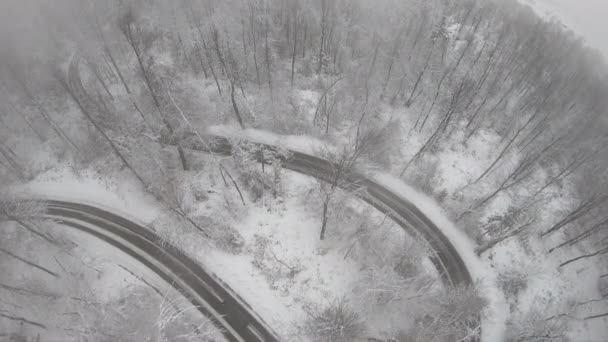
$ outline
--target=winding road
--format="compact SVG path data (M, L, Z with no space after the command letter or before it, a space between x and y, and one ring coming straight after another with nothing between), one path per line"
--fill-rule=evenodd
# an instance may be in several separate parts
M105 210L88 205L63 201L45 200L46 208L45 216L59 223L90 234L116 247L148 267L186 297L203 314L211 319L217 326L222 328L227 341L278 342L277 334L226 284L213 275L207 272L196 262L171 245L163 244L162 239L149 229L130 220Z
M448 286L459 286L472 284L472 279L464 262L452 244L436 225L411 202L401 197L389 189L370 178L363 172L354 171L347 174L347 179L339 185L346 184L347 190L356 194L363 200L391 218L410 234L424 239L429 245L433 253L431 260L441 276L444 284ZM336 169L336 165L326 159L295 151L290 151L291 157L282 159L282 164L284 168L323 180L330 180ZM228 138L219 136L205 136L206 144L194 142L189 146L182 144L193 150L223 156L232 156L232 145ZM270 151L276 150L277 146L246 141L250 145L256 145L258 150L263 149ZM262 162L262 155L258 153L258 162ZM270 159L265 161L269 165Z
M111 243L141 261L185 294L192 303L224 329L224 334L229 341L279 341L278 337L266 323L252 311L250 307L222 282L206 272L196 263L175 249L162 246L157 237L148 229L126 219L109 212L83 204L54 201L48 201L48 215L65 224L92 234ZM411 202L366 176L364 172L353 172L348 175L349 191L355 187L360 198L391 218L410 234L424 239L433 251L431 259L446 286L464 286L472 284L472 278L464 262L452 244L436 225ZM324 180L330 179L335 166L332 162L317 157L292 150L291 157L283 160L284 168ZM231 156L232 146L228 138L219 136L205 136L206 143L182 141L182 146L191 150L223 156ZM78 57L74 57L69 65L68 80L70 86L77 96L84 98L88 97L80 78ZM252 142L262 149L275 150L275 146ZM261 153L258 161L262 161Z

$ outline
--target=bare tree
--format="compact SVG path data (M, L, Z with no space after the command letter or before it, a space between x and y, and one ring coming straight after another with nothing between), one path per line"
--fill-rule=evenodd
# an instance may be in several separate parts
M566 216L556 223L550 228L541 233L541 238L547 235L555 232L585 215L592 210L597 207L601 204L608 200L608 196L603 194L594 194L589 197L581 201L578 206L572 209Z
M521 342L529 341L550 342L567 342L567 323L563 317L551 317L547 318L545 312L535 306L529 311L520 317L515 317L508 322L510 328L508 333L511 340Z
M560 249L566 246L573 246L590 237L594 234L600 231L606 230L608 227L608 218L600 220L601 221L593 224L592 226L577 234L573 237L569 238L555 247L548 249L548 254L558 249Z
M364 323L356 312L351 309L344 298L335 302L324 309L317 313L313 313L307 324L306 329L308 335L318 341L345 342L358 339L364 334L365 330Z
M299 24L301 20L299 14L299 10L298 3L294 1L292 10L293 32L293 47L291 65L291 85L293 88L294 82L295 64L297 49L297 43Z
M33 201L5 195L0 198L0 220L7 221L13 221L26 230L50 244L57 246L60 244L58 240L48 233L41 231L39 225L43 222L40 217L46 212L46 206L42 203L37 201Z
M579 256L568 260L563 262L559 265L559 267L563 267L567 265L575 262L581 260L594 257L600 255L607 254L608 252L608 247L603 247L590 253Z
M323 158L330 162L326 171L328 175L317 175L322 180L318 182L318 189L321 195L322 207L322 221L320 233L320 239L324 241L328 222L330 207L336 193L340 188L352 191L358 189L353 180L355 169L361 155L356 149L345 147L336 152L330 151L322 151Z
M483 229L483 233L478 238L478 240L484 240L483 245L476 250L476 254L480 255L490 250L500 243L510 238L520 235L526 231L530 230L531 226L537 222L535 215L534 209L530 209L529 205L527 205L522 208L516 209L512 207L503 215L491 217Z
M425 341L439 341L448 336L455 340L466 341L475 340L479 333L480 328L478 316L487 304L485 299L480 296L474 287L468 288L459 288L451 289L443 293L439 293L427 299L426 312L422 313L419 319L412 328L402 334L398 337L408 337L412 341L420 342Z

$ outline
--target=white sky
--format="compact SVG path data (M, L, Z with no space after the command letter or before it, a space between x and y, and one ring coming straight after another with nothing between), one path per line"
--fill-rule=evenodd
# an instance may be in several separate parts
M608 59L608 0L524 0L523 2L530 4L542 15L549 13L554 15L570 28L580 35L584 37L588 45L601 51L606 59Z

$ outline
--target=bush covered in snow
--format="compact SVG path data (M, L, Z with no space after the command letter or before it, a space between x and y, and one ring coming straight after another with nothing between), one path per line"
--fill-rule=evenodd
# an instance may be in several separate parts
M507 298L512 298L516 299L520 293L526 290L528 286L529 277L527 273L521 270L514 269L499 274L497 278L498 285L503 291Z
M345 299L341 299L334 302L319 312L312 313L306 324L305 328L307 335L311 337L314 341L323 342L349 342L361 340L366 330L365 325L358 314L350 307Z

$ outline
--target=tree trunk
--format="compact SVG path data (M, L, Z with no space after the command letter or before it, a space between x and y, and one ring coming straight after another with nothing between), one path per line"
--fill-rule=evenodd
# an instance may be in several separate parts
M235 99L234 82L235 81L231 80L231 100L234 112L241 129L245 129L245 126L239 110Z
M131 94L130 88L129 88L121 71L118 66L116 61L112 54L104 35L97 15L95 15L95 21L98 34L102 42L105 53L108 57L113 67L121 81L127 93Z
M147 184L145 181L140 175L128 161L115 144L103 130L96 122L91 115L86 109L81 101L75 93L73 89L62 78L58 78L61 84L72 99L76 103L84 117L87 119L109 144L113 151L119 158L123 163L146 188Z
M582 158L582 162L578 159L572 159L574 160L565 167L565 168L543 185L540 189L535 192L534 196L536 196L544 190L556 182L560 178L564 179L567 177L577 169L588 161L587 158Z
M297 38L298 26L297 13L294 19L294 24L293 45L293 49L291 65L291 87L293 87L294 83L294 75L295 63L297 47Z
M202 32L200 32L201 38L206 55L209 62L209 68L217 87L219 95L221 96L222 95L222 91L219 83L217 75L213 66L212 58L211 57L205 40L202 36Z
M0 252L5 254L28 265L46 273L56 278L60 278L60 276L56 273L48 269L33 262L23 258L1 247L0 248Z
M608 312L606 313L595 315L585 317L584 320L588 320L593 319L600 318L608 316Z
M557 246L552 248L548 250L548 253L552 253L552 252L565 246L568 245L572 246L588 237L593 233L603 227L608 223L608 219L606 219L594 225L590 228L581 233L576 236L565 241Z
M508 151L511 146L517 139L523 130L525 130L527 127L534 119L544 104L547 98L545 100L521 127L517 131L505 147L501 151L498 156L490 166L476 179L474 183L477 183L489 173L504 156Z
M434 108L434 107L439 96L441 87L445 79L448 75L448 70L445 70L438 84L434 98L430 107L426 114L426 115L419 128L418 131L421 132L431 113ZM416 122L413 128L417 127L423 111L421 109L421 113L420 113Z
M250 17L251 33L252 37L253 53L252 51L253 56L254 64L256 72L256 78L258 86L258 90L261 86L260 75L257 59L256 33L255 29L254 14L254 10L253 5L250 5Z
M12 220L16 222L30 232L46 241L50 244L56 246L60 245L59 244L59 243L47 235L40 232L33 227L32 226L21 219L17 217L10 215L9 216L6 212L8 219Z
M325 200L323 204L322 224L320 234L320 240L324 240L325 238L326 229L328 218L328 209L330 198L329 196L326 196Z
M391 54L388 68L384 83L382 89L382 96L386 91L387 87L390 80L393 66L396 58L402 45L403 41L403 36L405 32L406 27L403 25L395 39L393 49Z
M565 217L549 229L543 232L540 236L543 237L549 234L557 231L572 222L583 216L590 211L596 207L600 204L606 201L607 197L604 195L600 196L593 196L585 200L580 204Z
M42 117L49 125L56 134L65 144L74 149L77 153L81 152L79 147L75 144L73 140L68 137L63 131L59 125L54 121L50 115L44 108L40 102L36 99L27 86L24 82L18 80L18 82L28 98L34 105L38 110L38 112Z
M595 252L587 254L571 259L560 264L559 267L562 267L582 259L590 258L595 256L604 254L608 253L608 247L606 247Z
M26 324L38 327L39 328L46 330L47 328L46 326L40 323L26 319L26 318L15 316L10 315L9 316L8 311L4 311L0 312L0 317L10 320L19 322L22 324Z
M228 171L220 164L220 169L224 171L222 172L226 172L226 175L229 177L235 188L238 193L243 205L245 206L246 204L242 193L236 181ZM226 182L226 181L224 178L224 182Z
M19 179L23 181L27 179L25 172L23 168L19 163L11 154L11 153L2 146L0 146L0 155L4 156L7 162L8 163L7 168L8 169L14 173L17 177Z
M36 129L33 123L28 117L26 113L22 112L21 111L19 117L21 117L26 124L32 131L40 141L40 142L44 142L46 140L45 136ZM17 112L13 105L9 103L10 108L16 113L18 113Z
M189 171L190 169L188 165L184 150L183 149L178 143L177 151L178 149L178 153L181 163L182 167L184 171Z
M213 26L212 31L212 41L214 44L214 49L218 58L219 61L222 68L221 70L223 75L228 75L228 71L222 52L221 53L220 40L219 33L215 27L216 26Z
M475 207L471 210L476 210L493 198L501 192L510 188L520 183L527 178L524 174L522 177L521 173L523 172L533 164L530 163L535 161L535 159L531 159L531 161L523 161L519 164L517 168L513 170L509 176L500 184L496 191L491 194L475 205Z
M197 43L196 46L197 50L197 54L199 61L199 63L203 72L203 74L206 80L208 77L208 72L204 62L204 55L200 44Z
M273 90L272 83L271 66L271 62L270 47L268 37L269 39L269 34L270 26L268 22L266 22L265 25L265 33L264 37L265 41L265 58L267 73L267 80L271 96L272 98Z
M320 41L319 54L318 59L317 74L320 74L322 70L324 55L324 51L326 36L325 38L326 32L327 7L327 0L321 0L321 34Z
M306 49L307 33L307 23L305 20L304 25L304 29L302 43L302 58L305 58Z
M423 13L421 21L416 34L415 37L414 41L411 48L410 47L410 51L416 51L415 49L417 44L420 39L425 25L427 20L427 14ZM411 53L408 58L410 61L412 57Z
M478 248L476 252L478 256L480 256L487 251L493 248L500 243L508 239L517 235L522 232L532 224L532 222L529 222L502 236L498 238L496 238L485 244L479 248Z
M428 68L430 60L434 50L435 42L434 40L429 51L429 52L426 58L425 63L423 68L420 72L415 83L413 88L406 102L406 107L410 107L413 101L413 96L415 93L419 85L422 80L425 73Z
M161 106L156 94L152 85L151 80L144 64L143 58L132 35L129 25L123 33L125 36L127 41L131 47L135 54L138 65L146 86L146 87L150 93L156 108L161 116L162 118Z

